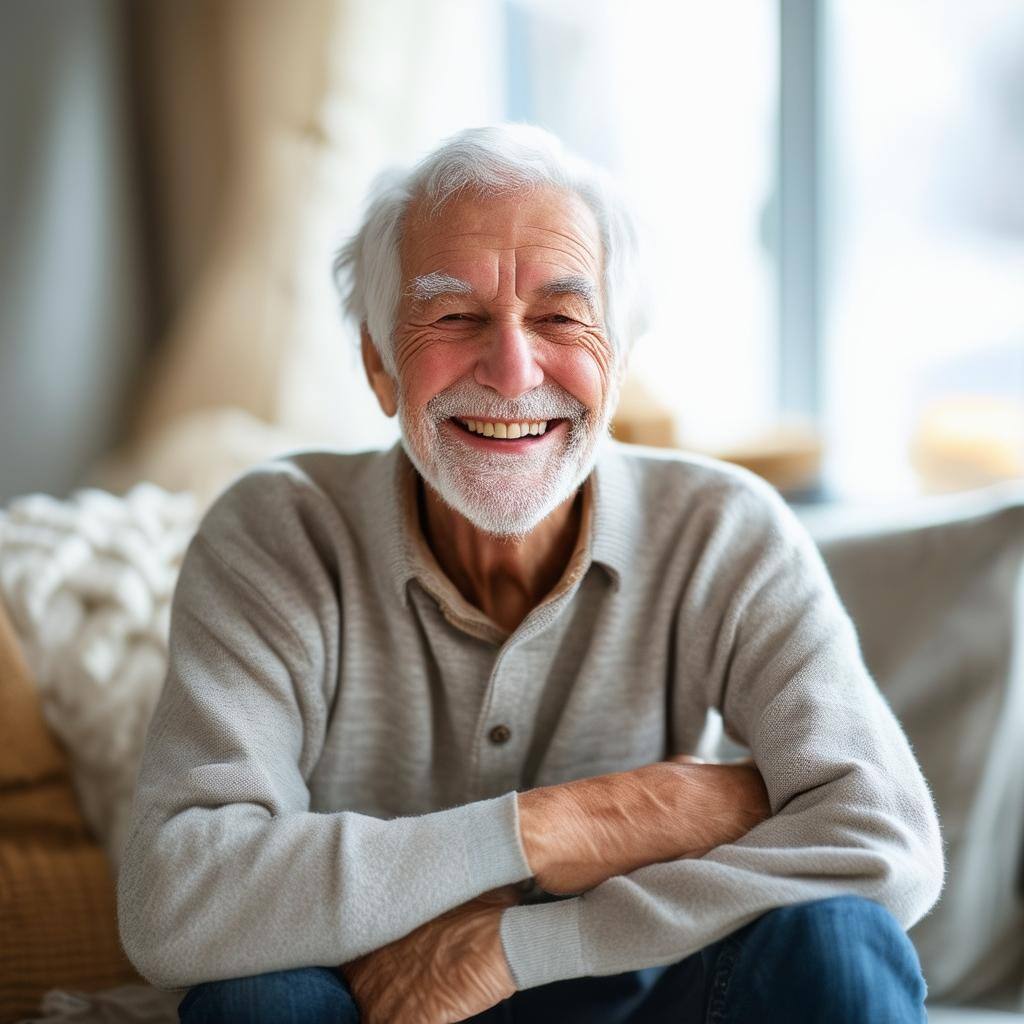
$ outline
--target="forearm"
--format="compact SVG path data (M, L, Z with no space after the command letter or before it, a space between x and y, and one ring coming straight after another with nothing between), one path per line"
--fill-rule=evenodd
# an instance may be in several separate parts
M272 818L236 802L200 813L185 811L133 833L118 880L118 910L122 941L135 967L157 987L186 987L214 977L261 973L282 968L288 956L309 963L345 962L388 943L480 893L482 888L528 877L515 834L514 801L501 797L425 814L384 820L351 811L320 813L286 810ZM366 900L382 871L388 875L388 899ZM237 878L225 872L225 864L253 865ZM267 942L275 934L288 941Z
M716 846L735 840L768 816L767 798L758 772L751 766L723 765L695 765L661 762L630 770L532 790L518 795L520 832L529 865L540 885L551 892L581 892L611 877L655 863L686 857L700 857Z
M723 842L701 857L683 855L634 870L627 885L621 878L591 887L585 897L509 908L502 915L502 942L517 988L524 989L575 976L615 974L662 963L665 949L677 960L735 930L769 908L854 893L882 904L906 927L912 925L935 899L935 884L941 881L941 842L912 762L895 759L893 776L880 776L871 765L842 753L786 762L785 767L799 766L800 779L779 775L791 788L778 796L778 811L737 840Z
M502 918L502 943L519 990L575 976L616 974L666 962L666 949L675 961L736 929L771 908L852 893L876 901L908 929L935 902L942 879L942 843L925 782L891 714L878 696L867 690L858 704L850 699L839 706L846 713L818 716L810 729L801 695L771 705L750 733L751 749L767 780L775 813L737 840L720 844L704 856L648 865L621 879L598 885L581 898L508 908Z

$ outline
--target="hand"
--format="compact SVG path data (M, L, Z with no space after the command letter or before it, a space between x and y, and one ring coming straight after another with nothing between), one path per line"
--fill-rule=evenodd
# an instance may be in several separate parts
M359 1008L362 1024L450 1024L476 1016L516 992L500 938L500 918L504 909L519 902L519 891L511 885L489 891L433 919L402 938L338 967Z
M528 862L541 888L562 895L584 891L612 877L654 863L703 855L715 847L737 839L769 816L770 809L762 778L752 762L706 765L688 755L677 755L671 759L629 770L532 790L518 794L521 834Z

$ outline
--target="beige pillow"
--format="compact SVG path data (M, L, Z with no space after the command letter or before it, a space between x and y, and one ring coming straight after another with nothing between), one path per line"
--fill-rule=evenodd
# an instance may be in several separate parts
M1006 484L960 495L927 498L903 511L865 510L842 522L826 509L802 516L817 541L840 596L856 625L865 661L905 729L932 790L939 812L947 854L947 879L939 904L911 931L933 999L964 1001L995 1000L1007 991L1018 992L1024 972L1024 742L1024 484Z

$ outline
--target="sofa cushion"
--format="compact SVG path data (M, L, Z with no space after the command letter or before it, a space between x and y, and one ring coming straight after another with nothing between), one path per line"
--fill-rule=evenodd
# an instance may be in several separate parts
M0 794L12 788L68 774L67 756L54 738L44 718L38 695L30 679L27 667L10 621L2 604L0 604Z
M0 602L0 1023L37 1013L43 993L54 987L71 987L90 991L139 979L121 949L117 935L114 882L107 856L86 827L72 787L66 756L47 730L36 691L4 607Z
M947 878L940 904L911 931L933 998L969 1002L1008 985L1018 991L1024 974L1024 894L1021 883L1024 812L1024 486L1013 484L955 496L932 497L900 510L864 509L859 512L805 511L801 516L819 545L839 593L856 626L865 661L908 734L936 800L946 845Z

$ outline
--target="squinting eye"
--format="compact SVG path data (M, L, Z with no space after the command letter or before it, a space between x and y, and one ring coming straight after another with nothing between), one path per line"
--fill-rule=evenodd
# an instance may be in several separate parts
M449 314L440 318L440 321L447 321L466 320L470 318L464 314Z
M549 316L548 321L560 324L565 324L576 323L573 319L567 316L559 314Z

